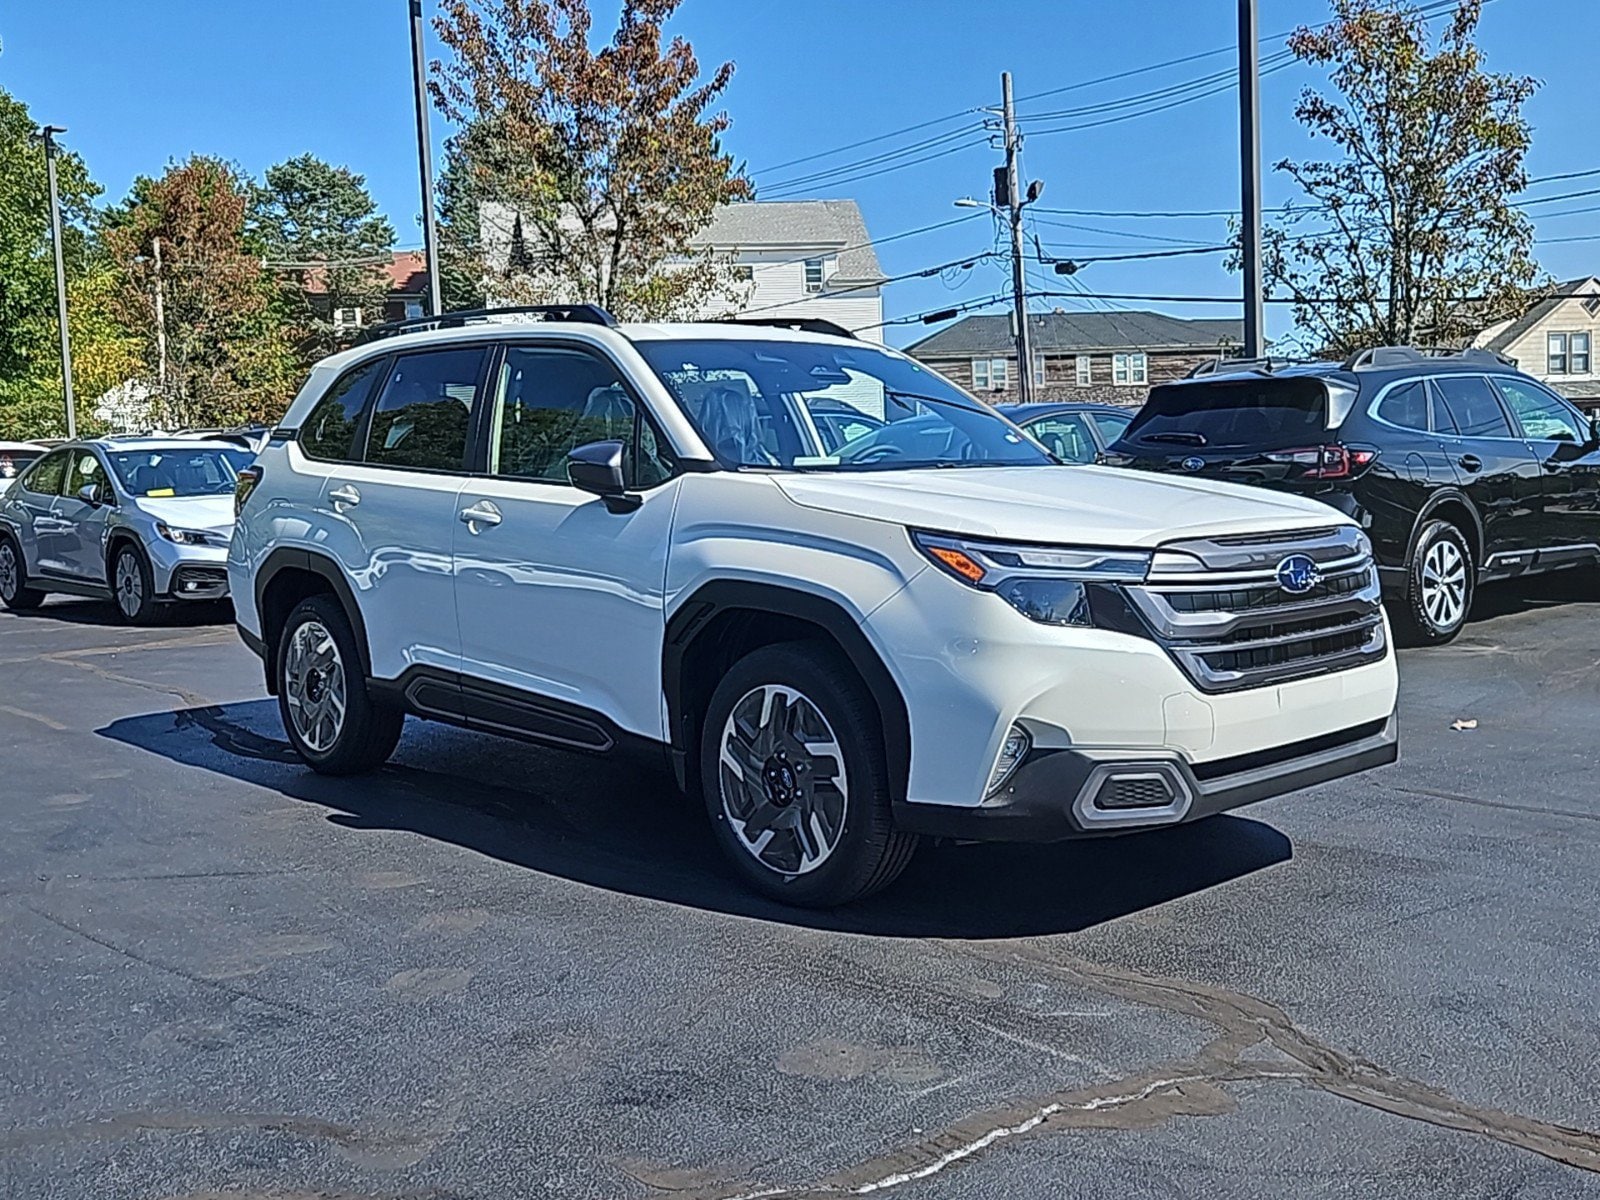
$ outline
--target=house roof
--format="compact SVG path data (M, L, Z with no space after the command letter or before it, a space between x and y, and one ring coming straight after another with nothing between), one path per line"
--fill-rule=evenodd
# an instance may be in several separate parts
M1236 345L1243 340L1242 321L1227 319L1184 319L1147 311L1070 312L1030 313L1030 330L1034 352L1052 353L1103 350L1216 350L1226 344ZM907 347L905 352L920 358L957 357L978 354L1008 354L1016 352L1010 315L971 315Z
M833 250L839 253L839 266L832 278L833 283L880 283L885 277L873 247L859 206L855 200L809 200L801 201L752 201L718 207L710 224L693 239L694 244L730 249L806 249Z
M428 279L425 256L421 252L409 251L393 253L390 263L378 265L388 279L388 291L391 296L422 295L428 291ZM326 291L326 270L320 267L312 267L305 272L304 285L306 291L319 294Z
M1522 315L1511 322L1484 343L1485 347L1496 352L1503 351L1525 335L1546 317L1552 314L1563 300L1572 297L1587 285L1596 281L1592 275L1558 283L1550 295L1532 306Z

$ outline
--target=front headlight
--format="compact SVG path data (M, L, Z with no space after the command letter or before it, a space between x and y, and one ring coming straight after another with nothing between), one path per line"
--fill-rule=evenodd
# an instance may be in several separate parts
M913 530L912 537L921 552L946 573L976 589L993 592L1030 619L1045 624L1086 627L1097 626L1095 596L1103 585L1143 581L1153 557L1147 551L1002 543Z
M155 526L157 533L163 538L176 544L190 546L203 546L211 544L211 536L203 531L191 530L171 527L162 522L157 522Z

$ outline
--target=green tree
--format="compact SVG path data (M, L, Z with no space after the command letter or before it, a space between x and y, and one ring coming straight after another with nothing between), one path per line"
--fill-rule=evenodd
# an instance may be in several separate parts
M65 418L60 366L54 267L46 167L37 125L24 104L0 89L0 438L53 435L64 432ZM94 219L93 200L99 193L79 155L61 149L56 161L63 226L63 248L71 302L76 283L94 266L97 248L92 233ZM69 331L86 339L74 350L93 356L93 323L79 329L75 310ZM97 378L76 381L80 394L92 395Z
M299 348L307 359L319 358L338 348L345 339L332 318L337 309L360 309L364 325L381 320L389 279L385 269L391 260L396 233L366 189L364 177L306 154L268 168L263 185L254 189L248 227L256 242L265 250L269 268L284 281L286 307L292 315Z
M430 89L439 108L459 129L448 142L441 192L442 231L450 237L445 279L454 271L501 297L531 301L592 301L628 317L689 315L705 300L734 290L731 266L691 243L720 205L751 196L751 187L719 144L730 118L710 110L730 81L734 65L725 62L703 80L692 47L680 37L663 44L662 28L681 0L625 0L611 42L593 51L588 0L446 0L434 25L451 58L434 66ZM512 231L521 223L521 265L512 264Z
M291 397L299 372L276 283L262 266L261 248L246 235L246 216L250 201L249 185L234 168L215 158L197 156L171 165L160 179L139 178L125 204L108 215L105 242L121 273L117 304L124 324L138 333L147 375L157 383L157 422L173 427L223 425L277 418Z
M1524 160L1531 134L1521 108L1538 86L1531 78L1486 72L1475 38L1483 0L1461 0L1436 48L1430 48L1426 23L1417 9L1387 0L1333 0L1333 22L1293 33L1288 45L1303 62L1330 68L1337 99L1307 88L1295 112L1311 137L1332 143L1336 158L1276 164L1305 194L1264 237L1268 281L1291 297L1302 339L1337 353L1371 344L1454 343L1494 321L1523 310L1539 271L1532 257L1533 225L1512 203L1527 184Z

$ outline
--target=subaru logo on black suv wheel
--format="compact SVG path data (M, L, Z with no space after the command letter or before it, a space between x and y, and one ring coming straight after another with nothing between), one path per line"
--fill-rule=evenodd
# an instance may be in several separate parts
M1205 465L1205 461L1201 458L1195 456L1191 456L1183 459L1181 463L1183 469L1191 472L1201 470Z
M1279 562L1276 568L1276 578L1280 587L1284 592L1296 595L1302 595L1312 590L1321 579L1321 572L1315 561L1305 554L1295 554L1286 557Z

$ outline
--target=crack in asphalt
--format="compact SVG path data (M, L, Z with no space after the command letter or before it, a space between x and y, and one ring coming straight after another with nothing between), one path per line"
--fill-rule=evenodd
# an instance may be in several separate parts
M846 1167L808 1184L765 1186L737 1185L671 1193L687 1200L803 1200L807 1197L875 1194L935 1175L1009 1140L1074 1129L1136 1129L1154 1127L1180 1116L1217 1116L1235 1110L1237 1102L1224 1085L1292 1082L1401 1118L1487 1138L1578 1169L1600 1173L1600 1134L1466 1102L1443 1090L1393 1073L1333 1046L1303 1029L1278 1006L1224 987L1153 975L1076 958L1054 958L1017 948L956 941L950 944L966 957L1045 972L1073 985L1211 1025L1218 1034L1191 1057L1113 1080L1029 1098L969 1115L935 1134ZM1251 1049L1267 1044L1287 1061L1248 1057Z

